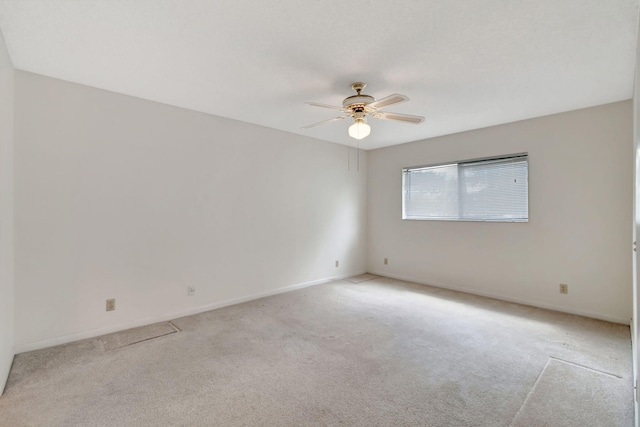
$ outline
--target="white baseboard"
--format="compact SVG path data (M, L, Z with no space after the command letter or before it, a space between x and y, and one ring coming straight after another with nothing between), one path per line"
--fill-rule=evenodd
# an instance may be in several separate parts
M439 288L461 292L520 304L572 314L593 318L626 325L630 325L632 319L614 316L582 310L573 309L537 301L511 297L477 290L476 289L456 286L452 286L445 284L425 281L417 278L406 276L391 274L384 272L370 271L369 273L399 280L406 281Z
M9 353L8 357L4 357L3 360L0 360L0 397L4 392L4 391L8 378L13 361L14 353Z
M241 303L265 297L271 296L312 286L365 273L363 272L349 273L283 287L267 291L257 293L242 297L234 298L183 310L146 318L136 320L112 326L85 331L34 342L17 345L15 347L16 354L32 351L103 335L124 330L187 316Z

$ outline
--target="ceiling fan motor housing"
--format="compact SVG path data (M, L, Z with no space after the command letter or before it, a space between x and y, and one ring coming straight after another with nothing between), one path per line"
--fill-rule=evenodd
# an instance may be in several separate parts
M375 99L371 96L363 94L358 94L360 95L355 95L345 98L343 102L343 107L349 109L354 109L359 107L362 108L367 105L375 101Z
M348 109L353 113L357 112L361 112L365 110L365 106L375 101L374 97L361 93L361 91L367 86L366 83L360 82L356 82L352 84L352 89L358 94L345 98L343 101L343 108Z

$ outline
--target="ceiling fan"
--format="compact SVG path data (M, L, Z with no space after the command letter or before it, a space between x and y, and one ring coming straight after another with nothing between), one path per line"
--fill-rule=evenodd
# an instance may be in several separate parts
M308 129L323 124L344 119L351 116L355 121L349 128L349 136L356 139L362 139L370 134L371 129L366 120L367 115L371 116L377 119L394 120L417 124L424 122L424 117L412 115L382 111L379 109L395 104L410 100L406 95L394 94L377 100L371 96L361 93L366 86L364 82L357 82L352 84L352 88L357 94L348 97L343 100L342 107L335 106L314 102L307 102L308 105L332 109L341 111L343 115L303 127L303 129Z

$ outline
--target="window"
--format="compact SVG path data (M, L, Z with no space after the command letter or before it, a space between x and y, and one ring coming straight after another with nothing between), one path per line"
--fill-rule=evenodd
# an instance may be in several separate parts
M481 221L528 222L528 158L527 153L488 159L465 161L450 164L404 168L403 173L403 219L428 220Z

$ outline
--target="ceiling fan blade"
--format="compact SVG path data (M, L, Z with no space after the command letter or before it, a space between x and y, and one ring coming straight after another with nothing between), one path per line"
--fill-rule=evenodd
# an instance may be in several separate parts
M398 94L392 94L392 95L382 98L371 103L366 106L378 109L390 105L408 101L409 99L407 96Z
M334 118L333 118L316 123L302 127L302 129L307 129L311 128L327 123L339 120L341 120L350 116L339 116Z
M307 105L315 106L320 107L332 109L345 112L347 111L342 107L334 106L331 105L314 102L306 102Z
M398 113L386 112L376 112L373 116L374 118L386 120L395 120L407 122L415 124L418 124L423 122L425 118L422 116L418 116Z

